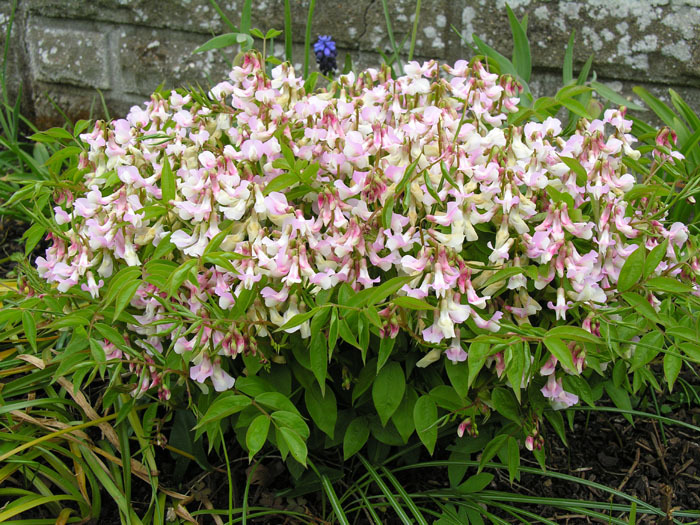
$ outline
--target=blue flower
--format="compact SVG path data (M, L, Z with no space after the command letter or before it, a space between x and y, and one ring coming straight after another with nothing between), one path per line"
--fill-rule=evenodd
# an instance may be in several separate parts
M337 68L337 61L336 63L337 52L336 45L331 36L327 35L320 35L313 47L317 63L322 74L329 75L333 73Z

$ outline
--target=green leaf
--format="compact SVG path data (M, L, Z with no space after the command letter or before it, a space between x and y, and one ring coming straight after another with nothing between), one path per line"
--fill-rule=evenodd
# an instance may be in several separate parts
M623 411L632 411L632 406L628 392L621 387L615 386L611 380L604 382L605 389L615 406ZM634 424L631 415L623 412L623 416L627 419L630 424Z
M136 267L124 267L110 279L108 288L104 298L103 306L107 307L115 300L117 295L122 289L125 284L138 278L141 274L141 269Z
M513 64L504 56L491 47L486 44L476 35L472 35L473 40L477 47L485 56L492 59L497 65L500 70L501 74L509 74L513 76L517 76L517 72Z
M563 84L567 85L573 81L573 51L575 39L575 30L572 30L565 52L562 75L563 73Z
M590 406L594 406L594 400L591 388L587 380L580 376L565 375L563 379L563 386L566 391L574 393Z
M176 184L174 175L171 168L167 154L164 154L160 179L162 194L162 202L167 205L175 198L176 192Z
M647 286L666 292L673 293L678 293L682 294L687 293L693 290L692 286L689 285L672 278L666 277L655 277L650 279L646 283Z
M337 308L334 306L331 311L330 321L328 335L328 355L330 359L337 344L339 324L338 317Z
M579 374L574 364L571 352L564 342L558 337L545 336L543 341L548 350L552 353L567 370Z
M506 4L507 13L513 37L513 58L512 62L519 76L526 82L530 82L531 70L531 58L529 42L523 25L520 23L510 7Z
M36 323L32 314L29 311L25 310L22 313L22 324L25 335L31 346L34 351L37 351L37 334Z
M504 281L510 277L524 273L525 269L521 267L508 267L497 271L481 286L482 289L500 281Z
M546 418L550 423L559 437L566 446L568 446L566 438L563 416L562 416L561 412L557 411L548 410L544 412Z
M204 416L200 418L197 424L194 428L196 429L208 424L212 423L239 412L251 405L251 400L248 396L233 393L229 391L219 394L216 399L209 407Z
M393 214L394 204L394 194L386 200L382 209L381 219L383 228L386 229L390 228Z
M315 162L310 164L305 168L301 174L301 178L305 183L310 184L316 180L317 175L321 165L317 162Z
M280 410L272 413L272 419L279 426L288 428L298 434L301 438L306 439L311 435L308 426L298 412L292 412L284 410Z
M343 317L339 321L338 325L340 337L349 344L362 351L362 348L355 338L355 337L347 322Z
M406 296L399 296L392 299L392 303L396 306L413 310L417 310L421 311L426 310L434 310L437 308L426 301L417 298Z
M547 331L546 336L555 337L562 339L566 339L581 342L587 342L595 344L601 344L601 339L580 327L566 325L564 326L556 326Z
M553 187L554 186L548 185L545 189L547 193L552 200L557 203L561 202L566 203L569 210L574 210L574 202L573 198L567 191L561 192Z
M311 417L318 427L332 439L334 438L334 434L337 417L337 405L335 396L332 389L327 389L324 396L319 386L313 383L313 386L305 391L305 403L308 411Z
M242 43L245 43L250 49L253 45L253 40L251 36L243 33L227 33L215 37L209 40L204 44L196 49L193 53L201 53L206 51L228 47Z
M130 302L136 291L143 282L139 279L127 283L117 294L112 322L116 322L119 316L124 309Z
M663 324L663 322L646 298L634 293L629 292L621 294L622 296L628 304L629 304L639 313L654 323Z
M570 110L573 113L581 117L586 118L592 118L585 106L582 103L575 99L563 99L559 101L563 106Z
M512 484L515 479L518 475L520 466L520 449L517 441L514 437L510 436L508 439L508 444L507 461L509 476L509 482Z
M279 427L278 430L294 459L296 460L306 468L306 460L308 452L304 441L299 434L288 428L284 427Z
M378 286L364 289L353 296L345 303L346 306L355 307L362 307L379 303L389 296L395 293L405 285L416 277L410 276L401 276L393 278Z
M583 186L585 185L588 179L588 174L586 170L580 163L577 159L563 156L559 156L559 159L569 167L576 175L576 180L578 185Z
M400 404L404 394L406 386L404 371L399 363L393 361L386 364L377 375L372 386L372 394L373 402L381 421L384 427L388 421Z
M481 472L472 476L458 486L457 491L464 494L470 494L480 492L486 488L490 484L494 477L494 475L490 473Z
M603 84L596 81L591 81L590 85L597 93L617 105L626 107L638 111L646 109L628 100L614 90Z
M563 87L558 90L555 96L555 100L566 99L572 98L585 93L589 93L593 90L590 87L582 85L571 84Z
M492 392L491 397L494 407L498 413L511 420L517 423L520 423L522 419L520 413L519 405L514 395L511 391L501 388L495 388Z
M264 392L255 396L255 402L275 410L282 411L286 411L298 414L298 411L292 402L288 397L278 392L272 391Z
M25 256L29 256L29 255L34 249L44 236L46 232L46 228L40 224L35 223L26 230L22 237L25 241Z
M160 259L174 250L175 245L170 242L172 232L169 232L160 240L151 258L151 262Z
M396 342L394 338L385 337L381 339L380 344L378 357L377 364L377 373L379 373L381 369L387 361L391 354L393 350L395 343Z
M450 363L446 362L445 367L448 377L455 391L460 398L464 398L467 396L469 388L469 370L467 362Z
M410 187L409 182L420 160L421 156L420 156L412 162L408 167L398 185L397 185L395 194L400 195L405 190L407 186Z
M521 342L517 342L508 346L505 352L506 374L511 385L512 391L516 398L518 405L521 401L521 392L523 381L523 377L526 365L526 361L529 361L531 357L527 345Z
M655 358L662 349L664 338L662 333L658 331L653 331L644 335L636 346L631 360L632 364L629 371L634 371L646 365Z
M416 402L413 411L413 415L416 431L418 436L430 454L433 455L438 434L437 423L438 413L436 404L430 396L424 395L419 398Z
M95 323L94 327L102 336L108 340L113 344L118 347L124 347L125 344L124 337L120 332L113 327L109 325L102 323Z
M686 327L680 326L671 326L666 329L666 334L672 336L676 338L684 339L688 341L693 342L700 340L700 338L695 330Z
M325 391L325 384L327 372L328 360L328 355L327 340L322 331L312 331L311 341L309 347L309 360L312 371L321 389L322 393Z
M646 258L644 269L644 277L647 278L652 275L660 263L663 259L666 253L668 245L668 239L665 239L662 243L653 248Z
M469 347L467 363L468 363L469 374L468 381L468 388L472 385L478 374L485 362L486 357L490 355L490 350L491 348L489 344L481 342L472 342Z
M628 256L619 274L617 286L619 291L624 292L628 290L640 281L642 276L644 267L646 248L641 244L634 252Z
M170 297L171 296L178 292L183 283L190 277L193 270L197 265L198 261L195 259L191 259L181 264L171 275L167 283L167 291Z
M53 127L49 129L34 134L29 137L30 140L38 142L57 142L53 139L66 140L73 140L73 135L69 132L63 128L57 127ZM44 140L48 138L52 140Z
M346 460L361 450L364 445L367 441L370 431L369 421L364 416L353 419L347 427L343 440L343 452L344 460Z
M429 176L428 170L424 170L423 177L426 188L430 196L438 203L442 202L442 200L439 196L432 183Z
M683 362L681 357L674 353L666 352L663 359L663 363L664 375L669 387L669 392L672 392L674 384L682 367ZM674 348L674 352L679 351Z
M289 173L284 173L276 177L266 184L263 190L263 195L268 195L272 192L280 191L289 188L295 184L299 183L299 178L296 174L287 172Z
M674 129L674 119L676 119L676 114L668 106L652 95L644 88L640 86L633 87L633 90L651 109L665 124Z
M399 406L391 418L391 420L396 428L404 443L406 443L415 429L414 414L414 409L418 396L413 388L408 387Z
M267 439L270 425L270 417L264 414L261 414L254 419L250 424L246 433L246 444L249 454L249 462L252 461L253 457L261 450Z
M306 312L298 314L294 316L276 330L276 332L287 330L301 325L305 322L313 317L320 309L320 307L316 307Z
M479 462L478 470L479 474L483 468L500 450L506 443L509 436L508 434L499 434L492 439L484 448L482 455Z

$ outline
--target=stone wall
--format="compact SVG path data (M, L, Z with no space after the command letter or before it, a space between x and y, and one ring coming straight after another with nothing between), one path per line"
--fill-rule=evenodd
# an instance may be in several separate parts
M214 35L227 30L208 0L17 0L17 11L10 41L8 80L12 93L22 84L25 112L42 127L62 122L54 104L62 108L71 118L102 117L103 111L98 88L111 114L124 114L131 105L142 102L159 83L169 87L215 83L227 73L233 50L214 51L193 55L191 51ZM510 0L510 4L519 18L528 13L528 28L535 70L532 86L538 95L552 94L560 83L560 70L568 37L576 29L575 62L579 68L592 52L595 56L593 67L600 80L633 99L632 85L644 85L659 96L665 96L669 87L676 89L696 108L700 108L700 0ZM471 55L470 44L473 32L508 56L512 47L504 0L423 0L415 54L418 59L434 58L451 62ZM382 60L377 50L390 50L381 0L317 0L312 35L331 34L338 43L340 64L349 52L356 67L377 66ZM262 29L283 28L283 0L255 0L251 26ZM388 0L392 24L398 43L411 33L415 0ZM294 63L301 66L308 0L292 0L295 43ZM219 5L234 23L238 23L243 0L219 0ZM0 37L4 39L13 0L0 0ZM281 57L284 52L279 38L270 51Z

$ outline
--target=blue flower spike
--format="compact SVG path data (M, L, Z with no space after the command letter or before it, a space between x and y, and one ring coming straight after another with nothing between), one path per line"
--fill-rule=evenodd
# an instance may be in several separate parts
M336 60L337 56L337 52L336 45L331 36L327 35L320 35L313 47L319 69L323 75L327 76L333 74L337 68L337 64Z

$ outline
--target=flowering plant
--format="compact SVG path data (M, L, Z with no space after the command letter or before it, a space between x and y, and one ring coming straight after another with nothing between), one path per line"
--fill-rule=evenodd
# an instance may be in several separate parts
M370 436L387 444L405 443L414 432L432 453L440 424L459 418L458 433L477 433L477 419L494 411L517 427L529 449L541 447L540 418L543 414L559 428L561 417L555 410L595 400L597 384L622 400L629 367L634 387L659 384L646 365L668 346L663 358L667 381L672 385L684 359L699 359L679 312L696 302L700 269L686 225L665 222L670 197L650 182L656 168L679 158L664 134L650 160L650 180L640 181L629 167L643 162L623 109L607 109L601 119L580 119L571 134L563 135L561 122L550 116L519 123L519 84L514 78L490 73L479 60L440 67L434 62L406 64L404 77L393 79L387 68L345 75L327 89L309 93L288 63L266 74L259 55L248 53L225 81L206 92L155 93L145 107L134 106L125 119L98 124L80 137L89 147L80 155L80 170L59 194L47 254L37 260L38 273L60 290L95 302L88 340L102 349L105 362L128 367L137 377L131 387L135 397L156 391L164 401L189 379L201 387L199 431L216 440L219 419L232 416L239 440L253 457L268 439L304 464L309 430L299 401L302 395L310 420L349 456L361 448ZM604 372L612 361L616 374L613 382ZM497 435L503 446L516 432Z

